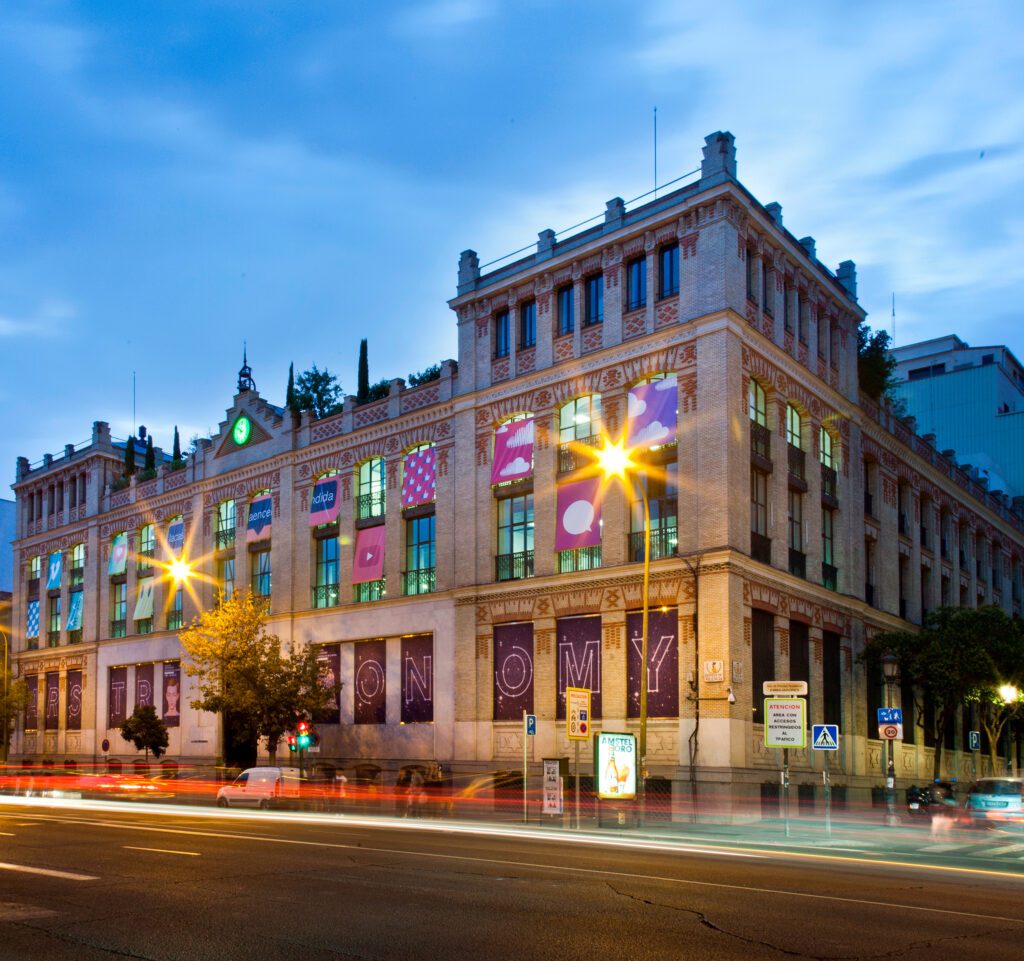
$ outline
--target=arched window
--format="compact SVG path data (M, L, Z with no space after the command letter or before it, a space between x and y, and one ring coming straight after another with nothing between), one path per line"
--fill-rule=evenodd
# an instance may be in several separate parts
M386 487L385 460L380 457L373 457L361 463L358 468L358 485L357 518L361 519L384 516L385 511L385 495Z
M578 397L562 406L559 413L559 438L561 445L573 442L585 442L599 434L601 427L601 398L599 393Z
M820 461L824 466L834 470L836 466L833 450L833 440L832 436L825 427L821 427L819 433Z
M748 413L751 421L763 427L767 427L767 403L765 390L759 382L751 377L748 388Z
M795 448L802 449L802 418L800 413L792 404L788 404L786 412L786 432L787 442Z

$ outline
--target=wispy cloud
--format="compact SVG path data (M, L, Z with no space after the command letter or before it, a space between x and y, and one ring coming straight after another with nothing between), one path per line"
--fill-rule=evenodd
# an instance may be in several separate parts
M77 312L73 304L59 299L52 299L42 303L32 312L22 315L0 312L0 338L33 337L54 337L64 333L70 321L75 319Z
M436 33L463 27L485 20L495 12L495 4L486 0L434 0L434 2L415 3L395 18L394 23L397 31L405 34Z

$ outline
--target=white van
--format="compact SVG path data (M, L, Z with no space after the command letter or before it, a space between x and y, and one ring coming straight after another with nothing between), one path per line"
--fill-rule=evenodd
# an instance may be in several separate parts
M298 768L290 767L255 767L243 771L234 782L219 789L217 796L218 807L247 806L268 809L272 800L282 798L298 798L300 791L300 772Z

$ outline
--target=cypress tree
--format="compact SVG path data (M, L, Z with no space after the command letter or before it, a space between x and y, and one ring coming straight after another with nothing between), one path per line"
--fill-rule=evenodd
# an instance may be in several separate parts
M126 443L126 448L124 466L124 477L131 477L136 471L134 444L134 437L129 437Z
M175 462L181 462L181 452L179 432L176 424L174 430L172 456L172 460Z
M286 391L285 406L291 410L295 409L294 369L294 363L292 362L289 367L289 373Z
M360 342L358 365L357 390L356 401L361 404L366 403L369 397L369 386L367 341L364 337Z
M152 434L149 434L147 438L144 466L145 471L155 471L155 453L153 443Z

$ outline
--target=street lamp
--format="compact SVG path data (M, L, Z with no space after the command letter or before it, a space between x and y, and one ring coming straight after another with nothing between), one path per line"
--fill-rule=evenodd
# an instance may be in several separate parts
M639 491L643 508L644 532L642 593L642 628L640 662L640 697L639 756L640 766L639 791L642 817L645 800L648 704L648 679L647 675L650 565L650 506L645 478L637 480L636 487ZM602 447L596 453L596 460L605 482L617 476L629 490L630 479L640 466L634 461L622 442L614 443L606 436Z
M898 823L895 811L895 779L894 756L894 739L888 739L888 751L885 796L886 800L887 822L888 826L894 826ZM886 708L892 708L892 691L898 677L899 663L897 657L890 652L882 656L881 661L886 691Z
M3 639L4 645L3 674L3 700L2 719L0 719L0 738L2 738L2 761L5 768L8 760L8 714L9 692L9 636L1 630L0 635Z
M1007 776L1012 775L1012 770L1011 751L1012 751L1010 718L1008 713L1004 722L1005 730L1005 767ZM1011 684L1004 684L999 689L999 694L1007 708L1018 700L1019 692L1017 688Z

